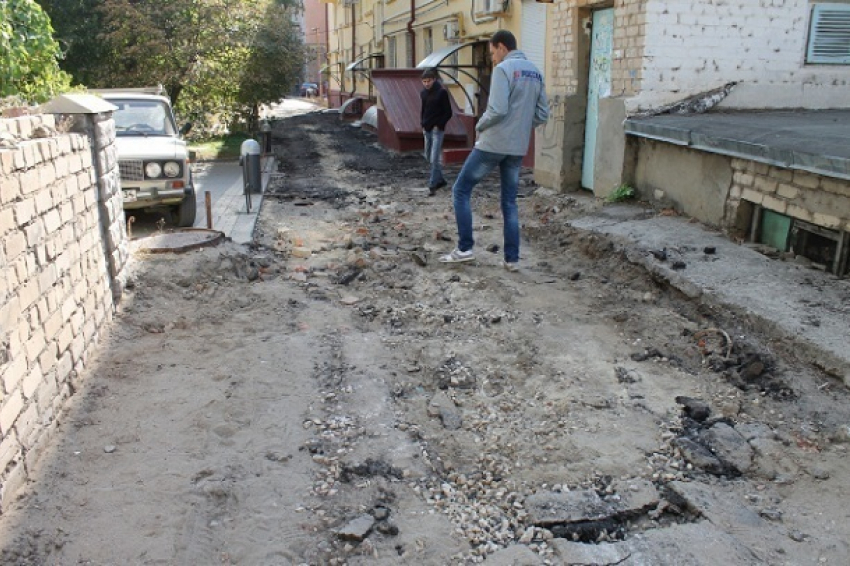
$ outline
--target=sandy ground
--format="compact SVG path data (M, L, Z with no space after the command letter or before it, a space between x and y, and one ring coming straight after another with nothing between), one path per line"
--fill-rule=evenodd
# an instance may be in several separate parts
M681 296L627 261L616 242L572 228L567 221L601 205L584 195L556 195L523 176L520 201L524 240L519 274L501 269L501 224L495 176L482 183L475 196L477 261L461 266L443 266L435 258L453 247L454 226L448 190L428 198L422 157L391 155L378 147L374 136L343 124L334 115L313 113L278 121L273 135L281 168L264 200L253 246L226 244L187 253L136 255L127 296L88 371L77 378L75 395L28 490L0 520L2 564L236 564L249 565L306 564L847 564L850 524L846 502L850 408L847 392L838 382L793 361L770 337L747 333L735 313L720 313Z

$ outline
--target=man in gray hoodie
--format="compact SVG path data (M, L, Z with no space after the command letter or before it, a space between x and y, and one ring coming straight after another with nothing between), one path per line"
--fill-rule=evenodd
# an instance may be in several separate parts
M516 271L518 267L520 238L517 197L520 170L523 157L527 153L533 128L547 121L549 113L542 73L518 50L515 36L507 30L499 30L490 38L489 49L494 66L487 108L476 125L477 141L453 186L453 202L458 230L458 245L452 252L438 258L442 263L456 263L474 260L474 247L471 201L472 190L481 179L498 165L500 171L501 189L501 205L504 227L504 267L510 271Z

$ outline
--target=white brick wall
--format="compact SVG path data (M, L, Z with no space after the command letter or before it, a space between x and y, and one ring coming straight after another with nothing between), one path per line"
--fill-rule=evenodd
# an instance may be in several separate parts
M792 107L849 107L850 99L846 94L850 86L850 66L804 65L810 6L807 0L729 0L724 2L699 0L665 0L646 2L646 30L641 91L626 104L630 112L661 106L734 82L740 83L723 104L727 106L745 108Z
M94 123L95 140L74 132L41 139L25 139L39 125L55 126L54 116L46 115L0 120L0 129L23 138L15 149L0 149L0 508L30 474L71 390L70 381L75 372L83 368L103 324L110 320L128 251L121 209L120 191L114 145L114 126L110 117L83 116ZM92 166L92 147L96 147L99 162L111 165L98 180Z

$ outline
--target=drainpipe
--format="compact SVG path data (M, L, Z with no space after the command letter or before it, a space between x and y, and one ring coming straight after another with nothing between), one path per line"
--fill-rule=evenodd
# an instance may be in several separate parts
M416 49L415 45L416 35L413 25L416 19L416 11L415 0L410 0L410 19L407 24L407 30L410 37L410 44L411 48L410 59L412 63L411 67L415 67L416 63Z
M326 73L328 78L324 94L328 106L331 107L330 96L328 91L330 87L331 70L330 67L330 56L329 58L330 51L329 14L328 16L329 8L329 4L325 4L324 17L324 24L325 46L324 52L325 66L328 68ZM320 77L322 82L319 86L321 91L325 84L324 74Z
M351 20L352 24L351 29L351 44L352 62L357 59L356 48L356 33L357 23L355 19L355 5L352 1L351 6ZM356 71L352 68L352 89L350 93L350 98L354 97L356 90Z

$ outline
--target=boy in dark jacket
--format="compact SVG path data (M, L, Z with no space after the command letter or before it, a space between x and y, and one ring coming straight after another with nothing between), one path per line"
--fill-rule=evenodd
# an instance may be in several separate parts
M430 164L429 189L430 195L434 195L436 190L447 185L442 170L442 147L446 125L452 117L453 113L448 91L442 86L435 69L426 69L422 75L422 83L424 87L420 94L421 100L421 124L424 136L424 156Z

